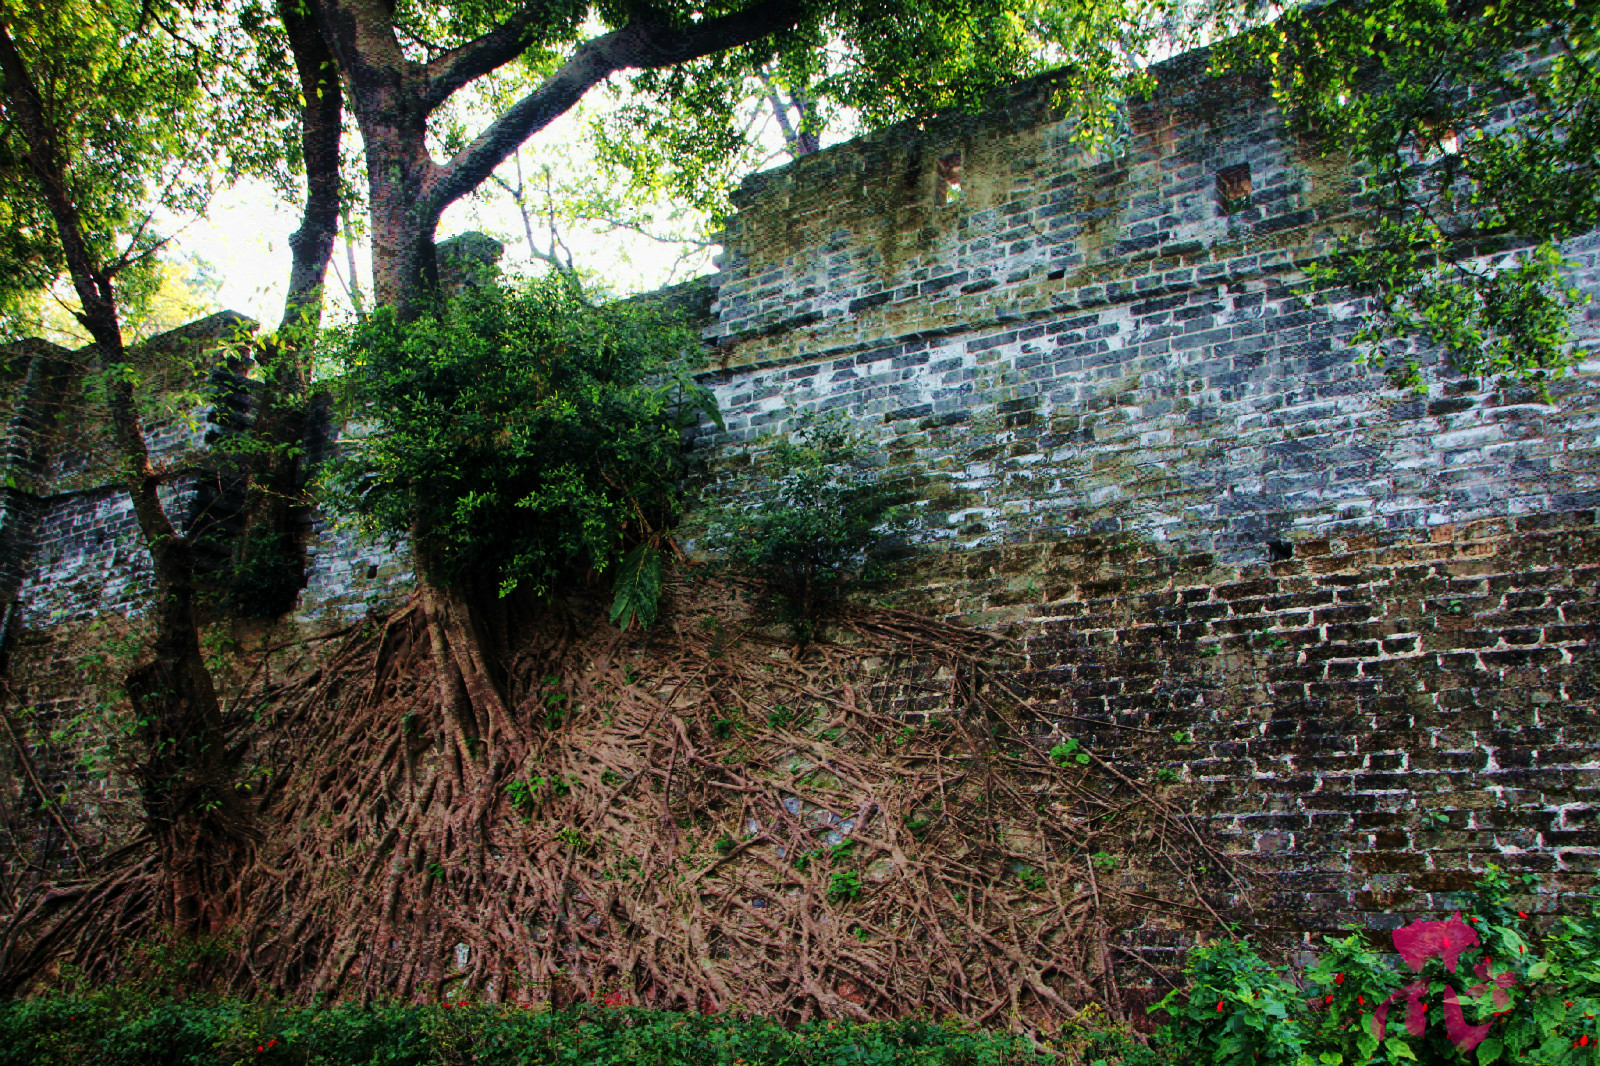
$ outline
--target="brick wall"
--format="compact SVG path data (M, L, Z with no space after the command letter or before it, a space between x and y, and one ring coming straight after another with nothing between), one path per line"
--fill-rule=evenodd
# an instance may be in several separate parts
M1051 107L1048 82L1020 84L993 111L891 129L750 178L728 227L707 337L726 428L698 438L696 489L712 500L758 492L762 441L807 411L836 411L868 437L885 474L916 496L921 554L894 597L904 605L1004 631L1020 640L1029 664L1021 680L1086 743L1142 777L1173 770L1172 796L1263 876L1263 916L1297 930L1439 906L1489 860L1552 874L1564 891L1582 892L1595 876L1600 748L1591 642L1597 571L1594 522L1600 503L1600 359L1585 363L1542 397L1451 374L1435 353L1420 350L1426 393L1394 392L1347 347L1362 307L1346 298L1303 294L1303 266L1360 224L1361 174L1293 139L1259 86L1205 78L1203 58L1185 57L1161 68L1162 90L1132 111L1131 137L1117 154L1088 155ZM141 565L114 495L90 486L51 501L24 588L24 609L43 622L136 606L101 576ZM310 626L402 596L410 580L404 548L370 544L319 518L298 618ZM1580 288L1600 288L1600 243L1592 235L1567 246ZM1157 955L1179 940L1152 927L1132 937ZM960 193L944 180L953 155L961 161ZM1578 323L1585 348L1594 344L1594 314ZM1230 196L1248 174L1249 201Z
M1426 393L1394 391L1347 346L1363 307L1341 295L1305 296L1303 266L1360 224L1361 174L1295 140L1258 86L1205 78L1193 56L1161 68L1162 90L1136 110L1125 154L1089 159L1049 108L1047 84L1020 85L996 112L890 130L749 179L728 228L712 339L718 368L707 376L726 414L726 431L701 440L702 486L711 499L760 491L760 447L804 411L836 411L869 438L885 475L917 496L923 554L897 602L1013 634L1027 651L1025 683L1064 728L1144 781L1167 769L1179 780L1166 788L1262 878L1259 921L1288 930L1326 929L1444 905L1490 862L1552 875L1552 887L1582 896L1597 873L1600 733L1591 642L1596 609L1600 402L1593 360L1541 396L1451 374L1436 353L1420 350ZM1600 287L1593 236L1566 247L1582 290ZM942 195L937 160L962 157L962 196ZM1151 928L1130 937L1158 956L1183 938ZM1228 203L1223 188L1248 172L1249 203ZM1594 313L1578 324L1585 349L1594 345Z

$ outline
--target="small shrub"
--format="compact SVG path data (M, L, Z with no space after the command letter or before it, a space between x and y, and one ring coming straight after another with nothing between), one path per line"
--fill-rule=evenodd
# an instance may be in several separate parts
M882 577L894 536L908 525L909 513L896 505L896 495L865 462L865 442L838 419L803 416L789 437L778 441L771 450L772 493L757 504L726 509L713 523L707 543L737 567L770 583L783 616L799 640L810 640L819 621L849 588Z
M1066 768L1072 763L1086 765L1091 761L1091 757L1082 747L1079 741L1075 738L1067 738L1064 742L1056 745L1049 752L1050 758L1059 766Z

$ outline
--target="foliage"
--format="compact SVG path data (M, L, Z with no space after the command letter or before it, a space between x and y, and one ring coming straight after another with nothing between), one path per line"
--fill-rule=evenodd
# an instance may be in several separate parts
M808 639L819 619L851 585L872 578L881 568L893 543L892 536L906 528L910 515L896 504L899 495L867 463L864 440L838 419L804 415L794 430L771 447L770 492L756 503L730 505L713 522L707 544L734 564L770 582L798 639Z
M243 617L274 618L293 608L303 583L296 541L291 534L269 529L257 532L237 545L235 561L226 576L227 584L223 597L228 606Z
M625 631L636 623L642 628L647 628L655 621L661 588L661 560L659 551L648 544L638 544L620 560L613 584L614 597L609 619Z
M201 212L217 186L251 174L271 177L282 186L298 162L292 111L295 97L273 34L235 33L249 4L233 5L214 0L184 5L168 0L24 0L7 6L2 18L36 84L67 169L67 194L76 206L91 255L114 276L134 337L159 331L164 316L181 312L184 297L155 253L164 245L155 223ZM0 338L37 333L48 321L65 265L54 224L27 162L28 148L15 114L0 100Z
M1523 1063L1562 1066L1600 1062L1600 907L1587 920L1564 916L1532 918L1512 905L1513 881L1493 866L1478 885L1470 912L1441 921L1414 921L1393 931L1392 943L1404 969L1368 945L1361 933L1328 943L1326 952L1303 975L1303 987L1263 961L1245 939L1223 939L1193 950L1187 963L1188 988L1171 992L1160 1004L1178 1024L1165 1032L1164 1047L1174 1060L1216 1066L1294 1066L1378 1064Z
M1371 233L1346 243L1338 257L1313 269L1314 279L1371 297L1373 313L1357 334L1368 355L1402 382L1418 383L1417 363L1395 339L1415 336L1445 348L1461 371L1539 380L1559 375L1573 356L1570 312L1585 300L1565 278L1560 243L1600 225L1600 85L1593 72L1600 57L1600 7L1561 0L1448 5L1438 0L1368 0L1362 3L1306 6L1220 50L1223 64L1234 69L1258 64L1300 130L1332 151L1347 152L1365 169L1364 190L1375 220ZM1253 2L1241 8L1248 19L1277 8Z
M814 121L825 129L857 132L945 111L979 109L1007 84L1055 68L1059 105L1076 119L1080 139L1098 145L1118 127L1124 96L1148 82L1141 65L1154 55L1193 44L1208 14L1202 6L1160 0L1142 5L1102 0L1043 3L1032 0L975 0L957 5L891 0L887 2L834 4L812 8L787 33L668 69L638 71L613 87L614 105L593 129L599 157L634 189L687 204L718 226L736 182L762 161L759 145L753 145L751 113L760 111L765 77L814 105Z
M1049 752L1050 758L1059 766L1066 767L1073 762L1082 765L1086 765L1091 761L1091 757L1076 738L1068 738L1063 742L1056 745Z
M493 582L503 594L523 584L543 595L575 571L618 569L618 621L647 623L659 588L659 548L675 515L684 431L715 406L688 374L685 361L697 349L694 333L643 306L592 303L565 277L551 277L520 287L497 283L474 287L413 322L402 324L390 309L381 309L340 336L335 348L347 371L343 389L360 428L328 477L332 504L371 531L396 538L417 533L417 555L436 578L460 583Z
M1052 1057L1022 1037L917 1019L870 1023L814 1022L791 1029L759 1017L687 1014L631 1008L624 992L605 996L605 1003L552 1011L461 1002L419 1006L345 1004L320 1009L205 997L155 998L114 991L0 1004L0 1066L64 1066L92 1062L106 1066L221 1066L244 1062L328 1066L465 1064L535 1066L581 1062L602 1066L658 1064L677 1066L833 1066L840 1063L934 1066L1044 1066Z

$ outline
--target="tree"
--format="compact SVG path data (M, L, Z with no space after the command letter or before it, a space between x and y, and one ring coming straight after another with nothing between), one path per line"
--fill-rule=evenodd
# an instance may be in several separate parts
M738 4L583 4L557 0L528 0L501 16L493 6L470 3L384 3L373 0L309 0L317 9L363 137L369 192L375 301L394 308L399 323L417 320L438 297L433 235L443 211L483 182L524 143L612 75L633 71L635 91L655 98L706 140L691 156L702 163L718 155L744 83L775 65L792 87L812 86L825 74L831 97L877 121L981 102L989 91L1070 54L1076 64L1063 82L1080 93L1083 115L1093 118L1134 55L1167 28L1148 19L1148 6L1086 0L1063 7L1024 0L970 0L953 6L898 0L822 5L800 0ZM471 607L474 592L419 551L414 555L443 706L471 709L473 735L491 735L490 723L507 718L506 697ZM473 82L515 61L537 73L536 85L496 114L475 136L436 126L443 108ZM473 775L490 770L494 753L476 746ZM844 57L829 70L818 58L831 45ZM413 530L413 545L428 544L434 531L422 525ZM429 151L436 142L451 152L440 162ZM694 166L675 168L692 181Z
M223 841L243 845L241 804L228 782L221 709L197 639L192 543L175 525L159 497L162 476L146 447L117 302L118 275L153 250L142 221L124 245L121 241L152 177L168 166L182 170L199 81L178 56L140 32L137 8L117 7L74 11L78 17L63 25L46 10L7 8L0 29L0 71L4 76L9 148L31 179L26 202L38 213L30 227L42 259L57 257L70 276L80 307L78 317L94 341L106 385L108 413L127 491L154 565L154 659L131 673L126 683L149 753L140 781L148 824L172 878L172 914L181 924L198 924L205 901L219 897L196 853ZM205 193L196 181L178 202L196 206ZM46 219L54 231L54 244L45 239ZM30 50L25 57L12 34Z
M838 40L853 60L828 82L838 98L879 120L979 100L986 91L1044 66L1069 50L1078 64L1072 80L1081 88L1104 84L1104 72L1125 66L1124 51L1155 32L1139 11L1113 3L1083 3L1065 12L1052 5L978 0L956 5L889 4L811 5L795 0L743 5L597 5L531 0L500 19L479 4L384 4L358 0L315 0L364 139L373 230L373 270L377 301L413 315L436 276L431 239L443 210L486 180L516 149L611 75L636 70L641 91L700 110L704 134L730 111L728 84L764 69L775 56L810 56L829 40ZM438 163L430 153L431 120L470 83L516 60L539 72L538 84ZM606 31L586 37L597 20Z
M299 165L306 177L300 227L289 237L292 261L282 320L276 334L263 340L256 354L264 382L257 403L258 416L249 443L252 456L230 598L245 613L274 617L291 607L302 580L293 550L291 522L311 372L310 360L323 308L323 288L343 215L340 188L340 143L344 118L342 87L316 9L301 0L277 0L277 15L299 80Z
M167 876L165 913L185 929L214 925L251 834L248 805L236 788L222 710L199 643L194 541L165 509L160 490L168 474L151 459L136 393L138 373L126 346L122 295L155 265L154 211L195 212L203 207L216 181L285 158L271 137L284 123L262 130L260 119L274 117L283 94L258 81L234 101L235 56L219 55L210 47L222 9L193 11L172 4L111 1L92 5L0 4L0 69L5 91L0 143L0 178L10 214L6 238L28 256L0 280L0 289L16 292L43 287L57 270L66 272L78 301L77 317L93 341L120 473L154 566L154 631L149 658L125 679L146 754L139 773L145 818ZM336 160L340 103L317 33L290 34L290 45L304 57L306 161L312 171L305 224L296 236L289 318L297 325L314 315L337 212L336 184L331 205L324 161L330 142ZM290 373L269 353L268 372Z

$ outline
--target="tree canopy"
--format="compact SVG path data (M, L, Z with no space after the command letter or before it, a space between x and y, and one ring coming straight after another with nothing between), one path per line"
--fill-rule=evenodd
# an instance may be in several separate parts
M1563 369L1572 356L1571 312L1583 299L1563 276L1562 242L1594 230L1600 219L1600 5L1564 0L1508 4L1487 0L1367 0L1295 9L1218 50L1224 65L1265 72L1296 129L1329 150L1347 153L1364 174L1372 229L1313 272L1318 282L1346 285L1372 298L1372 312L1359 335L1371 358L1403 381L1417 383L1417 362L1405 339L1417 337L1445 348L1462 371L1540 380Z
M120 279L133 311L157 287L157 252L174 227L202 212L217 189L246 176L268 176L286 187L299 163L298 130L293 118L295 87L280 74L282 36L265 29L256 38L240 32L242 18L258 28L271 26L227 4L97 0L60 4L22 0L0 7L12 54L7 66L27 70L36 88L40 113L65 180L56 191L41 185L29 162L31 144L15 97L0 105L0 336L37 327L39 299L64 275L67 263L49 204L53 191L75 206L87 252L109 275Z

